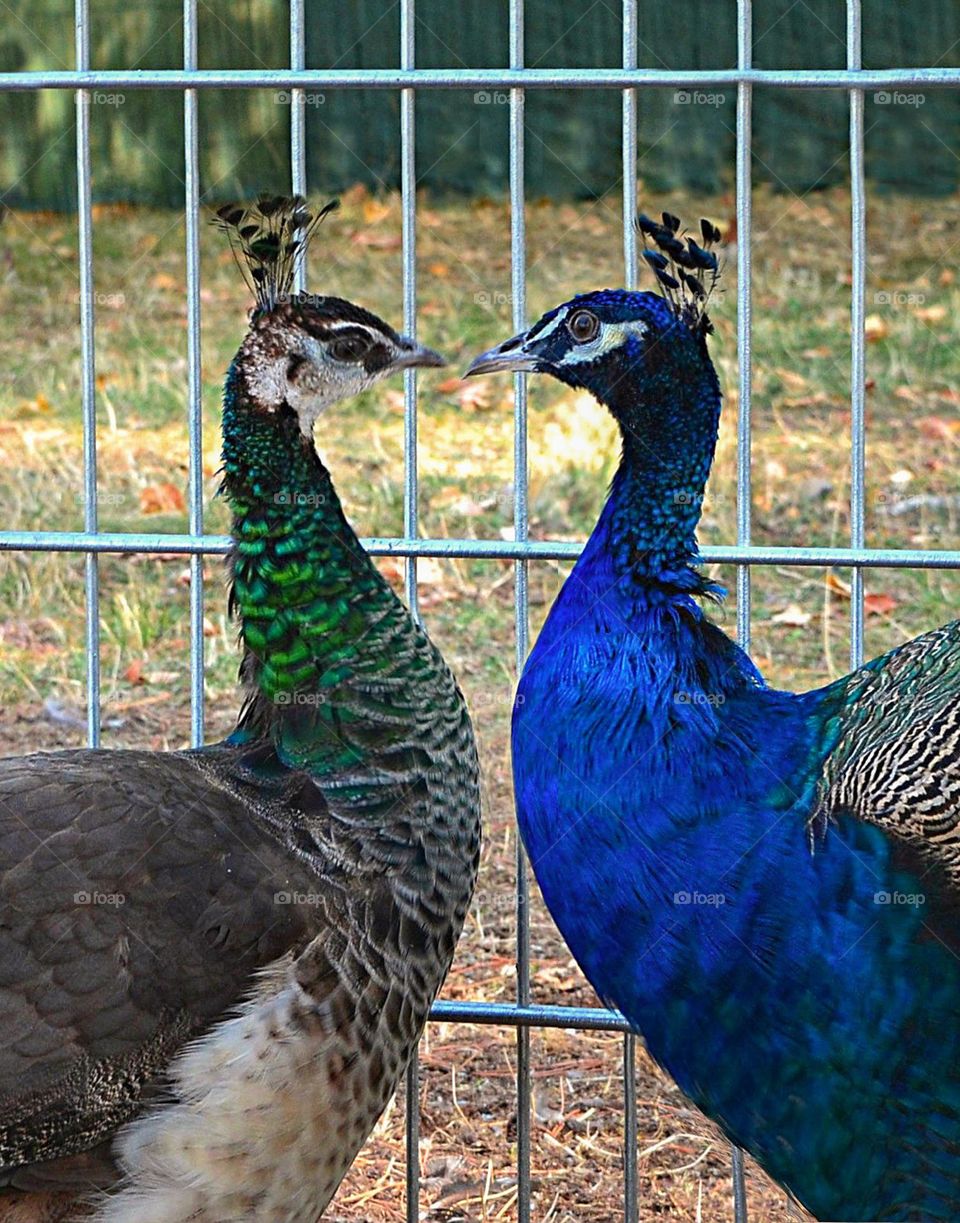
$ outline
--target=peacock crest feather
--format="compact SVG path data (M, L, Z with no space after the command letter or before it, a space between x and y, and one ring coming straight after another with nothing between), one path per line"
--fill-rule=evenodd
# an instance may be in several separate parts
M646 238L652 239L658 250L645 249L642 256L654 273L662 294L678 319L697 335L702 336L713 333L713 326L706 311L709 300L719 281L722 270L715 252L710 249L722 238L719 229L703 217L700 222L701 244L681 229L680 218L668 212L662 212L662 222L656 222L641 212L635 220L635 228Z
M217 209L211 222L227 236L231 250L243 277L255 298L257 311L269 312L279 304L289 299L297 266L305 255L310 241L324 218L339 207L339 201L333 199L316 211L311 210L303 196L296 195L289 197L260 195L254 205L226 204Z

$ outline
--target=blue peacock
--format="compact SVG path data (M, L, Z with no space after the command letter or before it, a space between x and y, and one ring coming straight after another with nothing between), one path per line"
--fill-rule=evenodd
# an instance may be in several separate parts
M709 294L717 278L716 229L704 221L699 241L684 235L677 217L639 218L660 293L607 290L577 296L471 364L470 372L541 371L593 394L617 419L623 455L598 523L552 609L525 667L514 712L512 745L518 822L541 890L562 934L601 998L620 1008L685 1093L817 1218L851 1220L957 1220L960 1209L960 621L925 634L822 689L797 694L769 688L749 657L706 616L701 601L723 594L697 570L696 526L717 435L722 393L707 347Z

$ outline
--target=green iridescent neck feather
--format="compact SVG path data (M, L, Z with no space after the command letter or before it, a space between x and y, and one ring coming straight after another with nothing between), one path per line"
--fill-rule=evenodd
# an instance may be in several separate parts
M334 725L349 715L341 695L344 686L399 659L386 645L399 633L406 636L413 629L407 611L369 559L343 513L330 476L290 410L265 412L244 394L242 375L235 365L226 383L223 418L224 492L233 510L232 607L239 616L244 658L241 671L249 694L234 741L272 740L289 762L317 764L319 759L342 768L354 754Z

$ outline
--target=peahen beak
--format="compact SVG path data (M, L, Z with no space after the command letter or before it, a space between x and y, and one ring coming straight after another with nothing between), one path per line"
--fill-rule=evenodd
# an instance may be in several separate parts
M400 336L403 347L391 363L391 370L403 370L408 368L429 367L442 367L446 365L446 359L436 351L425 346L420 345L414 340L406 336Z
M525 351L523 347L526 334L515 336L499 345L480 354L473 360L465 372L465 376L469 376L506 371L523 371L532 372L537 369L538 358L535 354Z

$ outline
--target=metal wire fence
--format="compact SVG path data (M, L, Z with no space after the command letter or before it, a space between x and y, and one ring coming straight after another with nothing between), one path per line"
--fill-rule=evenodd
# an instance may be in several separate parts
M960 69L861 69L861 2L847 0L847 70L755 70L751 61L751 0L737 0L738 51L736 68L696 72L638 68L638 0L622 0L622 67L584 70L525 69L523 0L511 0L508 69L416 69L414 0L401 0L400 68L312 71L305 67L306 0L290 0L290 70L197 70L197 0L183 0L183 70L90 71L89 0L75 0L76 69L72 71L0 73L0 90L74 89L76 112L83 446L84 522L82 532L0 531L0 550L67 552L85 556L87 733L91 746L100 742L100 712L98 555L107 551L190 555L190 655L192 743L199 746L204 739L203 555L226 553L229 539L204 534L201 426L198 90L214 88L290 90L292 191L307 194L304 90L399 89L404 327L413 335L417 320L416 247L416 99L418 89L509 90L512 319L517 330L525 327L524 104L528 88L613 89L622 92L623 228L624 284L636 282L637 254L635 232L638 91L648 87L707 89L735 85L737 96L736 212L738 231L738 500L736 544L702 549L704 560L737 564L737 635L746 648L750 634L750 570L753 565L849 566L854 573L851 596L851 662L857 666L863 653L864 567L960 568L960 551L867 549L864 534L865 431L864 427L866 238L864 164L864 91L960 86ZM758 547L751 543L751 94L756 85L848 91L850 111L851 261L851 523L849 548ZM91 171L89 105L91 92L146 88L180 91L183 97L186 246L189 534L103 533L98 528ZM530 1029L536 1027L623 1032L624 1151L623 1216L627 1223L638 1219L635 1041L621 1016L605 1009L538 1005L531 1003L527 868L520 848L516 874L516 1000L514 1004L439 1001L432 1016L437 1020L513 1026L517 1033L517 1142L518 1220L529 1223L531 1208L531 1096ZM528 649L527 569L530 561L572 559L580 551L576 544L529 540L527 500L527 411L524 376L516 374L514 450L515 516L513 541L418 537L417 372L405 372L404 536L364 540L371 554L406 557L406 593L413 611L417 608L417 557L434 556L513 560L515 567L515 629L517 666L521 668ZM406 1097L407 1219L419 1219L419 1073L415 1059L409 1070ZM747 1220L742 1158L733 1151L733 1210L737 1223Z

